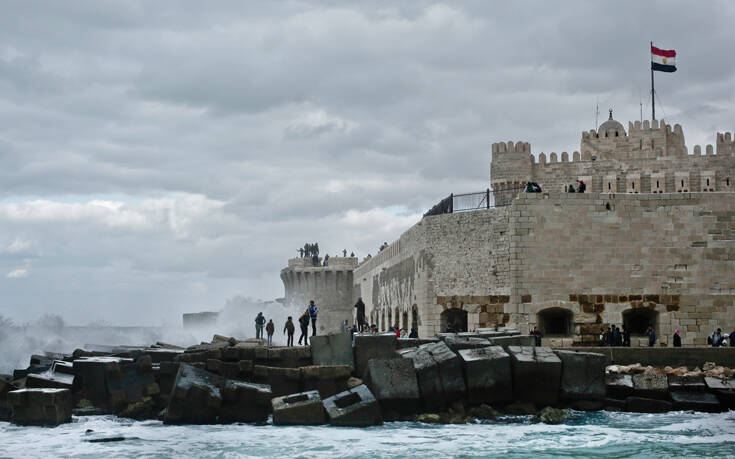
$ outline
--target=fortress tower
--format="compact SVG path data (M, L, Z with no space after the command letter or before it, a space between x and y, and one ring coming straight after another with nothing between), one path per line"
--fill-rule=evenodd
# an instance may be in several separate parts
M526 142L509 142L492 143L491 174L491 187L494 193L495 205L504 205L509 203L526 183L532 179L533 171L533 158L530 144Z
M353 271L357 266L357 258L329 257L328 266L312 266L311 259L305 258L294 258L289 260L288 267L281 270L280 276L284 284L286 305L295 307L302 311L306 309L311 299L319 306L319 313L317 323L318 335L340 331L340 326L346 319L351 326L353 319ZM299 317L294 317L295 323Z

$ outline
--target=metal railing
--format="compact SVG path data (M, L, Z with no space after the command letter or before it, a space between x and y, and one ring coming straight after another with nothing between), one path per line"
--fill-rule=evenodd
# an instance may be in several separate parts
M428 216L470 211L483 210L508 205L524 187L515 187L495 191L488 189L484 191L468 193L452 194L443 199L423 215Z

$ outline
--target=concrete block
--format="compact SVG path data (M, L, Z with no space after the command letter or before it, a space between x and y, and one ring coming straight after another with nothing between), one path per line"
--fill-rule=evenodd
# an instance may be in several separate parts
M322 399L324 399L348 389L347 381L349 380L351 374L349 365L315 365L301 368L301 383L302 391L310 391L314 390L318 391Z
M566 400L598 400L604 398L606 394L605 373L606 360L603 354L596 353L565 351L554 351L562 362L562 371L560 397Z
M666 375L662 374L635 374L632 378L633 381L634 395L638 397L659 399L662 400L669 400L669 394L668 381Z
M668 379L669 390L672 392L676 391L679 392L703 392L708 390L703 377L699 376L684 376L668 375L667 379Z
M399 352L401 356L406 359L410 359L413 363L420 394L422 407L427 411L439 409L445 405L444 393L439 372L438 365L429 352L424 349L418 348L407 348Z
M419 348L429 353L431 357L436 363L442 388L444 403L450 403L455 400L464 398L466 393L466 386L463 373L462 364L458 356L443 342L425 344Z
M513 384L514 398L519 401L530 402L540 405L555 405L558 401L561 378L562 364L561 360L548 347L518 346L508 346L508 352L511 357L511 365L513 377Z
M354 357L352 345L352 338L350 333L342 333L338 334L324 335L311 337L311 353L314 365L347 365L351 371L355 369Z
M628 374L607 374L605 377L606 393L608 397L623 399L633 394L633 383L632 376Z
M723 410L718 399L714 394L707 392L672 391L670 395L673 402L673 410L691 410L705 412L719 412Z
M467 389L467 398L472 403L486 403L491 404L508 402L512 400L513 394L512 377L510 357L500 346L490 346L477 349L465 349L459 351L459 356L462 361Z
M274 396L281 396L301 392L301 368L287 368L262 366L256 365L253 374L260 375L264 372L266 376L265 380L270 387ZM262 382L262 377L257 379Z
M397 339L394 333L374 334L356 334L354 351L356 372L358 377L363 378L368 365L369 360L375 358L382 359L399 357L396 351L397 347Z
M465 349L475 349L490 346L491 344L486 338L482 338L478 336L463 336L460 334L454 335L446 336L443 341L453 352L458 353L458 351Z
M273 425L318 425L326 423L326 417L322 399L318 391L308 391L281 397L272 398Z
M222 405L220 410L219 419L219 423L254 422L265 422L267 419L273 395L269 386L265 385L232 380L225 380L221 387L222 399Z
M535 347L535 337L531 335L511 335L507 336L502 336L491 338L489 338L490 344L500 346L507 351L509 346L517 346Z
M71 362L58 361L54 361L49 369L44 372L36 374L28 374L26 377L26 383L25 387L30 388L64 388L72 390L74 381L73 367Z
M705 377L705 383L710 391L716 394L721 403L722 406L728 409L735 409L735 379L722 379L711 377Z
M419 406L420 395L413 363L406 359L373 359L369 361L364 381L381 406L381 411L384 416L392 412L404 414L415 413Z
M222 400L221 388L224 383L224 378L193 366L185 363L181 363L176 378L164 419L165 424L214 424L219 422L219 417Z
M362 427L382 424L382 418L379 404L366 385L363 384L347 391L342 392L324 400L323 404L328 416L330 425L341 426Z
M626 399L626 411L646 413L664 413L672 410L673 406L671 402L663 400L632 396Z
M55 426L64 423L71 422L72 406L72 397L70 389L50 388L27 388L7 392L7 402L12 408L11 422L20 425L30 425Z

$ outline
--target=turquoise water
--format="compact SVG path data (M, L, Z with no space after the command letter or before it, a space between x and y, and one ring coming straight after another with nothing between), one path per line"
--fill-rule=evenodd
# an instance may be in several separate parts
M72 423L53 428L27 428L0 422L0 457L169 457L173 458L194 457L364 457L371 458L394 457L418 458L467 457L624 457L735 457L735 412L715 414L676 412L664 414L643 414L602 412L590 413L574 412L567 423L553 426L533 423L529 417L511 418L486 423L441 426L404 422L387 423L383 426L364 429L321 427L277 427L270 425L185 426L166 426L157 421L132 421L109 416L78 417ZM123 441L91 444L90 438L125 437Z

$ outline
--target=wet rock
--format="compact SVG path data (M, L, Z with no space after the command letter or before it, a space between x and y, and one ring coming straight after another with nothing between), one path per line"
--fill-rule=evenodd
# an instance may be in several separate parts
M376 425L382 424L382 418L379 404L366 385L362 385L330 397L324 400L323 404L329 418L329 424L337 426L347 426L358 427Z
M540 405L555 405L558 400L561 378L562 362L548 347L508 346L508 352L511 357L511 363L513 378L513 386L514 398L519 401L531 402Z
M567 400L591 400L604 398L606 394L605 371L605 355L597 353L564 351L554 351L562 362L562 371L560 391L561 398Z
M57 361L53 361L50 368L46 371L38 374L27 374L25 387L30 388L64 388L72 391L74 380L73 366L71 362Z
M72 398L70 389L36 388L34 389L22 389L9 392L7 396L8 403L12 408L11 422L21 425L32 425L55 426L64 423L71 422Z
M316 336L311 337L310 341L311 345L311 352L314 365L347 365L351 371L355 369L355 365L352 344L352 337L350 333L335 334Z
M273 425L317 425L326 423L326 418L323 403L318 391L309 391L272 399Z
M429 352L424 349L418 348L408 348L400 351L400 356L413 362L423 408L428 411L443 408L445 403L438 365Z
M347 382L347 389L351 389L364 383L361 379L353 377L350 377Z
M372 359L376 358L381 359L398 358L396 351L396 337L394 333L374 334L356 334L354 351L355 361L355 369L358 377L363 378L367 369L368 362Z
M264 365L275 367L290 368L298 368L304 366L308 366L313 364L311 350L310 346L282 347L275 348L273 347L262 346L257 348L255 354L255 364Z
M156 404L152 397L143 397L142 399L129 405L119 413L119 417L129 418L138 420L151 419L156 419L158 412Z
M718 399L714 394L707 392L696 392L672 391L670 395L673 402L673 408L676 410L691 410L705 412L719 412L722 410Z
M623 399L633 394L633 383L632 376L628 374L607 374L605 376L606 394L610 397Z
M10 421L11 415L11 408L7 401L7 395L10 391L18 389L10 380L10 376L4 376L0 378L0 421Z
M560 424L564 422L568 418L569 414L566 410L550 407L547 406L540 411L536 416L536 419L541 422L547 424Z
M348 381L350 378L350 367L346 365L314 365L312 366L306 366L301 368L301 390L306 391L317 390L323 399L344 391L348 389Z
M706 391L707 387L704 381L704 378L700 376L674 375L669 374L667 377L669 389L670 391L697 392L702 392Z
M442 419L440 415L435 413L423 413L425 414L420 414L416 417L417 422L432 424L439 424L443 423Z
M537 412L534 404L527 402L518 402L506 405L503 409L503 412L510 415L533 415Z
M631 396L626 399L626 411L648 413L664 413L672 410L672 403L664 400L639 397L635 396Z
M491 344L487 339L476 336L448 335L443 341L454 353L458 353L460 350L471 349L476 349L490 346Z
M669 391L667 378L665 374L658 374L644 373L642 374L635 374L632 378L633 382L634 394L637 397L658 399L665 400L669 400Z
M470 416L477 419L488 420L492 420L503 415L501 413L490 406L486 404L482 404L471 408L468 412Z
M716 394L722 406L729 409L735 409L735 379L722 379L710 377L705 377L705 383L710 391Z
M274 396L282 396L291 394L301 392L301 369L297 368L289 368L271 367L256 365L254 368L254 374L258 382L265 382L269 385Z
M462 361L467 389L467 398L472 403L500 403L512 400L513 394L513 389L510 356L499 346L489 346L481 348L460 350L458 355Z
M621 399L609 397L604 398L605 411L620 411L625 410L626 406L626 399Z
M380 404L384 417L393 412L397 414L404 414L415 413L418 409L420 395L413 363L406 359L373 359L369 361L364 381Z
M512 335L510 336L501 336L488 339L492 345L500 346L507 351L509 346L524 347L535 347L535 337L531 335Z
M436 364L438 370L443 396L443 400L448 403L458 399L464 399L466 392L466 386L463 374L462 364L458 356L452 352L446 344L439 342L437 343L432 343L421 346L419 350L427 352Z
M164 418L164 422L168 424L208 424L238 422L261 422L266 420L272 394L268 386L230 380L187 364L181 364L179 370Z

